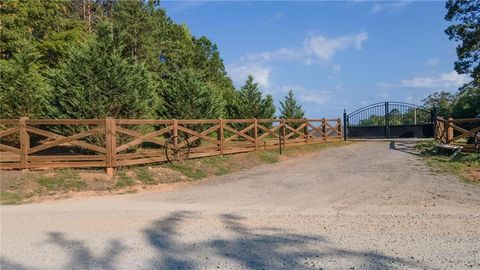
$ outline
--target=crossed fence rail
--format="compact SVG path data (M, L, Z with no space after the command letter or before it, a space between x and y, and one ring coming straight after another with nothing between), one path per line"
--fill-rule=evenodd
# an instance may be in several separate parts
M437 116L435 123L435 139L439 142L443 144L452 144L462 146L463 150L461 151L470 152L480 151L480 118L476 118L454 119L453 118L445 119Z
M342 140L341 118L331 119L218 119L181 120L113 119L30 119L23 117L19 119L0 119L0 169L33 169L75 167L105 167L110 175L115 167L161 162L189 157L193 158L256 151L262 149L281 148L287 146L329 142Z

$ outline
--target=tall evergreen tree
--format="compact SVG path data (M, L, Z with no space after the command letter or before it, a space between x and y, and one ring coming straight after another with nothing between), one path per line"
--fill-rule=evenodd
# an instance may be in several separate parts
M262 95L259 89L258 84L254 82L253 76L249 75L245 83L238 92L236 113L238 118L248 119L251 118L261 118L262 114Z
M205 81L204 74L191 68L178 71L162 89L160 93L163 100L163 105L160 114L163 118L172 119L209 119L222 117L224 107L223 100L213 91Z
M0 60L0 92L0 118L18 118L24 116L32 118L41 118L48 108L48 99L51 93L49 85L41 74L39 66L36 63L40 54L33 52L25 52L19 51L9 60Z
M269 94L268 94L265 99L262 100L261 105L261 113L260 118L269 119L275 118L275 114L276 110L274 103L273 96Z
M84 40L89 35L85 35L85 26L82 21L76 20L68 17L68 1L51 1L33 0L29 1L19 0L12 0L6 1L2 0L0 3L0 11L2 15L2 30L0 33L0 58L5 59L11 59L15 53L21 51L25 52L25 47L38 53L39 57L35 59L38 65L42 65L55 66L58 62L65 54L70 46L75 46Z
M245 83L237 93L237 95L233 102L235 103L232 107L232 115L237 118L245 119L258 118L273 118L275 113L275 107L272 95L267 95L265 99L263 98L259 88L258 83L254 82L254 76L249 75Z
M162 89L177 88L175 80L181 72L199 73L201 88L208 88L222 106L220 114L223 118L233 116L224 112L236 112L234 104L236 93L231 80L227 75L217 46L206 37L195 38L186 25L174 23L158 5L159 1L75 0L62 1L22 0L0 0L0 13L2 17L2 30L0 34L0 59L2 66L2 90L9 88L1 93L4 112L11 103L13 107L29 108L30 111L18 110L31 116L66 117L101 117L105 114L132 118L139 117L159 117L151 112L158 111L153 104L164 94L155 85L162 85ZM12 94L12 85L17 85L16 91L25 92L28 85L32 102L20 104L16 94ZM104 27L105 21L110 22L112 27L108 28L108 39ZM41 105L42 100L49 100L50 107ZM55 89L53 97L48 96L52 87ZM112 96L122 97L109 103ZM133 98L129 103L126 98ZM22 76L14 75L22 72ZM155 87L158 91L150 91ZM145 107L151 108L146 112Z
M288 94L284 97L283 101L280 101L280 106L281 106L280 110L281 116L279 117L286 119L300 119L304 118L304 114L305 114L300 104L298 104L293 94L293 90L289 90Z
M98 27L96 36L84 46L80 48L73 48L66 59L61 62L58 69L52 70L49 75L50 82L54 88L54 97L51 102L52 111L50 113L51 117L58 118L102 118L106 117L123 118L149 118L154 117L158 102L156 94L156 85L151 79L147 70L143 64L132 62L121 57L121 48L114 41L111 29L111 23L101 22Z

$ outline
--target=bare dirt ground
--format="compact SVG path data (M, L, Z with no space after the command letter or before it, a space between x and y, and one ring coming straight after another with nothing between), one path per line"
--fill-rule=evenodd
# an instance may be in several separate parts
M215 178L167 191L115 196L79 198L25 205L1 207L1 269L287 269L480 269L480 186L467 183L452 176L434 173L412 152L408 143L360 142L342 147L326 149L313 155Z

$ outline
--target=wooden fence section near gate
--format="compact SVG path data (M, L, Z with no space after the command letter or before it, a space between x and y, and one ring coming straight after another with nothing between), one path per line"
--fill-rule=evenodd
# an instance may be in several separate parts
M0 119L0 169L34 169L72 167L104 167L108 169L117 167L166 161L165 148L167 138L185 138L175 146L190 145L190 158L246 152L296 145L323 143L342 140L342 129L340 119L221 119L195 120L151 120L129 119L29 119L24 117L19 119ZM177 139L173 142L177 144Z
M449 118L450 119L445 119L438 117L435 122L435 139L439 142L445 144L452 144L459 145L463 147L463 151L468 152L480 151L480 118L455 119Z

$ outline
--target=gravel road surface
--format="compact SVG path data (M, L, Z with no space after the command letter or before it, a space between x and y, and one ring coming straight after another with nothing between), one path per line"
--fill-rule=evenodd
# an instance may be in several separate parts
M432 172L412 150L410 144L405 142L359 142L346 146L326 149L312 155L207 180L168 191L122 195L71 199L18 206L1 206L1 269L341 269L480 269L480 186L466 183L456 177Z

